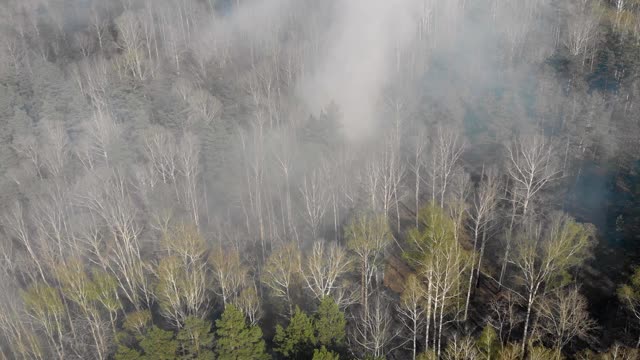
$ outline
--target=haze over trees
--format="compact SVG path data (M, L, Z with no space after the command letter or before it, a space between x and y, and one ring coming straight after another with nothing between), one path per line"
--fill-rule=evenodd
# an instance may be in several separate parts
M634 0L323 0L0 0L0 358L5 359L591 359L636 359L640 342L640 274L637 235L640 230L640 121L640 1Z

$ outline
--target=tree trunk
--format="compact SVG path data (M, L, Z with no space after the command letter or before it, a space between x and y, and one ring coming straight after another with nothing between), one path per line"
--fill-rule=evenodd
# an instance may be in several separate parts
M528 300L526 316L524 326L523 336L521 348L522 353L524 354L526 346L526 342L528 337L528 330L530 319L531 312L533 304L533 300L531 295L530 295Z

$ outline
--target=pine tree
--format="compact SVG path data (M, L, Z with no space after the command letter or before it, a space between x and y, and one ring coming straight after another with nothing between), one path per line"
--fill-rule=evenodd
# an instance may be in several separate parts
M172 360L176 358L176 353L178 349L178 343L173 339L174 335L172 332L161 329L153 324L145 333L137 336L138 346L142 351L142 354L132 346L128 346L122 343L119 344L118 349L115 355L115 360ZM121 338L126 337L120 334Z
M217 338L216 355L219 360L267 360L271 358L266 352L266 346L262 336L262 332L260 328L256 326L248 326L242 313L234 306L228 303L221 318L216 321L216 332Z
M114 358L117 360L171 360L175 359L178 348L178 343L174 338L173 332L164 330L156 326L151 324L151 315L149 311L139 311L128 314L123 325L124 330L117 335L118 343L118 348ZM138 347L142 352L137 351Z
M214 359L214 354L212 350L214 339L213 333L210 332L211 326L209 322L205 320L191 316L186 318L183 326L178 333L176 338L180 345L180 359L196 359L201 360Z
M329 347L329 348L343 345L345 337L346 320L344 314L332 298L327 296L322 299L316 313L314 324L316 339L319 344Z
M274 341L277 346L274 350L286 357L301 357L308 358L310 354L311 346L315 343L314 330L311 319L302 311L297 306L293 315L286 329L277 324Z
M173 332L164 330L154 325L153 325L140 341L140 347L143 349L144 353L143 359L148 360L171 360L175 359L178 348L178 344L174 337Z
M327 350L325 346L323 346L319 349L315 349L314 351L312 360L339 360L339 355L332 351Z

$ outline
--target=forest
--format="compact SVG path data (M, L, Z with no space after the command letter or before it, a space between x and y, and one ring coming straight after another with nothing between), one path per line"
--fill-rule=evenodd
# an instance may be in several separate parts
M494 360L627 360L640 359L640 35L640 0L0 0L0 359L133 359Z

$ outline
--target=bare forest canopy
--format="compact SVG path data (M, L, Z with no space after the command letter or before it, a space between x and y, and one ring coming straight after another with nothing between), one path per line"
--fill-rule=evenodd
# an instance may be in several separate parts
M0 0L0 359L610 359L637 359L640 341L640 250L640 0Z

